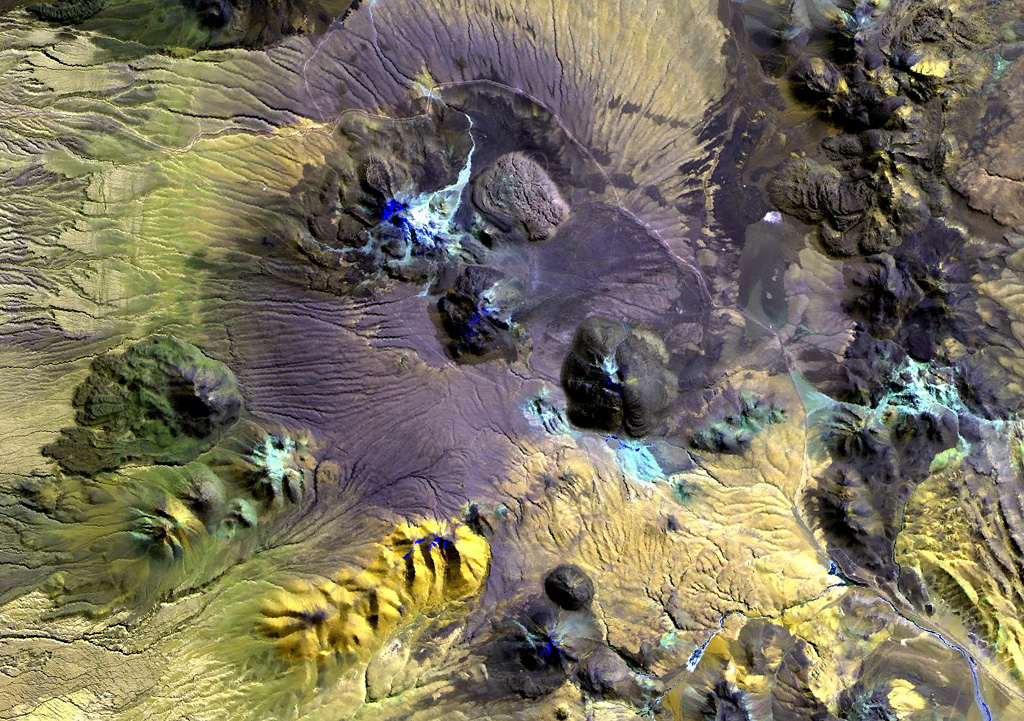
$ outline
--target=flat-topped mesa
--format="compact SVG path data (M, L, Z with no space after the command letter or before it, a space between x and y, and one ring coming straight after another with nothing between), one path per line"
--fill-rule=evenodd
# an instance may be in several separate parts
M474 183L473 202L486 218L504 232L518 234L531 241L541 241L549 239L569 214L569 206L555 184L541 166L523 153L515 152L500 156L495 163L480 174Z
M315 583L301 580L290 582L266 599L261 610L263 617L257 626L263 635L274 640L281 658L296 663L338 661L344 668L367 660L393 632L422 614L441 611L448 604L473 595L481 588L489 567L490 549L487 541L464 525L450 526L431 520L418 525L403 524L381 542L376 557L361 571L341 571L328 580Z

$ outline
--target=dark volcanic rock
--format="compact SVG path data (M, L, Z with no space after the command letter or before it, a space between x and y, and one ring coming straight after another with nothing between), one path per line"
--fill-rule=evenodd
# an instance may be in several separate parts
M188 462L213 445L225 429L240 416L242 399L230 370L223 364L206 356L196 347L169 336L155 336L131 345L122 355L106 354L92 363L92 372L76 390L73 400L78 426L63 430L59 439L42 450L68 471L87 474L116 468L129 461L179 464Z
M47 21L74 24L82 23L96 14L106 6L106 0L57 0L56 2L31 4L27 6L28 10L42 19Z
M448 337L447 348L452 358L459 360L502 358L508 360L515 359L524 332L514 320L514 314L522 300L518 286L496 269L478 266L464 267L453 288L440 298L438 306L443 327Z
M820 390L838 401L873 407L884 397L886 390L879 380L890 376L896 368L906 362L907 354L900 346L890 340L879 340L863 330L858 329L841 363L827 365L808 373L807 378Z
M336 132L337 149L326 155L323 164L305 166L302 180L292 189L291 197L282 210L303 226L294 239L300 254L320 268L331 291L351 292L354 288L378 286L389 278L419 283L438 275L445 264L459 262L480 263L484 250L455 218L464 191L459 177L470 162L473 146L469 118L460 112L448 110L429 116L398 120L353 114L343 119Z
M234 11L232 4L226 0L193 0L194 7L201 23L211 28L218 29L222 28L230 22Z
M563 613L546 601L536 598L518 619L507 619L498 625L503 628L503 634L492 647L489 659L490 676L524 697L533 698L550 693L574 675L581 659L603 646L600 640L600 632L589 613Z
M757 434L766 427L781 422L786 416L785 410L776 406L758 395L747 392L742 392L729 399L735 411L708 425L692 435L688 443L693 448L714 453L738 453L743 451Z
M617 348L616 353L623 408L623 427L630 436L641 437L650 433L661 414L675 398L677 390L675 377L667 370L668 354L662 339L652 332L633 329Z
M577 331L562 370L562 384L569 401L569 420L578 426L614 432L621 427L623 416L622 401L618 366L615 360L615 351L625 338L627 331L623 324L599 318L590 318L585 321Z
M573 611L589 607L594 597L594 586L592 581L586 573L576 565L567 564L558 566L550 571L544 579L544 586L547 596L558 605L564 609Z
M708 692L704 705L701 710L701 718L707 721L751 721L752 717L747 709L747 705L741 691L724 679L715 685L714 689Z
M594 696L613 699L629 699L635 697L638 691L635 676L623 658L607 647L600 647L581 661L576 676L582 688Z
M793 71L793 76L798 86L798 95L807 102L814 103L821 103L832 102L835 98L845 95L849 90L847 82L841 70L833 63L826 59L815 57L802 60Z
M902 526L904 509L915 488L928 477L932 461L940 453L956 446L961 435L958 414L941 403L954 403L933 388L952 383L938 374L925 374L910 367L889 380L889 393L878 411L847 407L836 412L824 432L822 440L833 461L807 499L811 511L826 539L831 555L847 574L864 576L891 586L897 581L899 570L893 558L895 540Z
M888 697L889 688L882 686L871 690L867 689L859 682L852 687L843 691L839 700L839 708L840 718L846 721L896 721L900 718L889 702Z
M584 321L576 332L571 348L562 368L562 384L569 401L569 420L577 426L612 432L622 428L631 436L638 437L649 434L677 395L678 380L667 368L669 357L664 344L654 332L598 317L591 317Z
M825 252L836 257L886 252L917 231L930 218L944 218L954 213L945 174L956 165L960 151L947 133L946 104L953 98L975 91L989 71L984 56L993 39L983 19L976 19L969 13L954 13L946 4L924 0L904 3L839 3L827 26L816 28L825 44L813 44L815 54L801 55L788 75L794 94L841 130L825 137L815 152L787 163L770 186L772 199L780 209L817 228Z
M860 260L852 260L844 265L844 277L846 282L848 298L845 305L852 317L865 323L876 338L891 338L909 311L920 303L924 296L919 286L914 282L906 268L896 262L892 256L887 254L879 254Z
M895 175L888 163L871 162L870 166L856 160L823 164L807 157L789 162L771 186L772 197L777 206L807 224L817 226L822 244L828 254L841 257L882 252L898 244L901 233L908 233L917 228L924 216L918 198L911 192L906 178ZM844 152L856 151L857 145L842 148Z
M164 4L135 0L111 3L106 0L52 0L27 5L27 9L41 19L55 23L79 25L87 30L154 48L173 47L193 48L241 46L246 47L261 47L278 42L291 35L324 33L337 20L346 18L361 0L170 0Z

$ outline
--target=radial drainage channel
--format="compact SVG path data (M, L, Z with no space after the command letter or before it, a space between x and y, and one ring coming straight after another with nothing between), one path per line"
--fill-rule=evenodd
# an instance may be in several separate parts
M434 250L440 248L450 255L456 253L460 245L458 238L451 235L451 224L461 205L462 194L471 177L473 156L476 149L472 117L464 111L459 110L468 121L471 147L464 165L454 183L437 191L415 195L400 194L388 202L384 212L385 218L400 226L421 249ZM445 102L437 92L415 79L404 75L379 47L378 32L374 10L379 0L371 0L367 7L367 12L374 35L373 47L382 64L389 66L396 79L422 94L425 98L441 103ZM411 254L411 246L406 258Z

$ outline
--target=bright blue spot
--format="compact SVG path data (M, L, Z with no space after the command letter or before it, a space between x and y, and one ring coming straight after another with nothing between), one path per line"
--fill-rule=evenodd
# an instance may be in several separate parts
M400 214L404 212L408 209L407 205L391 198L385 205L382 211L381 218L381 222L395 222L395 224L401 225L407 222Z
M498 315L500 311L498 308L488 305L483 305L473 310L467 319L465 331L463 335L465 340L472 342L478 340L481 334L480 327L480 322L486 318L498 317L499 324L503 321Z
M413 547L422 543L428 539L418 539L413 541ZM414 549L407 553L403 557L403 559L408 559L412 555L416 548L412 548Z
M434 537L432 538L423 538L414 540L412 543L413 547L429 541L429 547L433 547L446 548L452 545L448 539L440 537ZM408 559L416 549L414 548L404 555L402 559Z
M465 334L466 339L472 341L476 340L479 335L479 330L478 325L483 316L482 312L479 310L474 310L467 319L467 326Z

